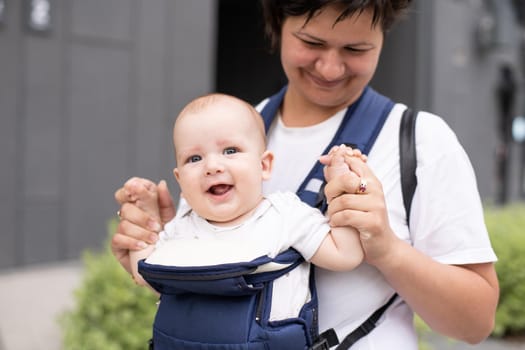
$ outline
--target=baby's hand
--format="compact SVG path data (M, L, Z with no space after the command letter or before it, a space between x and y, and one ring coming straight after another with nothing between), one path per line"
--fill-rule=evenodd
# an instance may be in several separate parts
M124 188L131 202L132 202L150 216L160 221L160 217L158 203L158 194L157 185L149 180L141 178L133 178L124 184Z
M339 146L334 146L327 155L321 155L320 162L325 165L324 174L326 181L329 181L335 177L344 174L351 172L350 168L348 166L345 162L345 156L359 157L363 162L367 162L367 156L363 154L359 149L353 149L343 144Z

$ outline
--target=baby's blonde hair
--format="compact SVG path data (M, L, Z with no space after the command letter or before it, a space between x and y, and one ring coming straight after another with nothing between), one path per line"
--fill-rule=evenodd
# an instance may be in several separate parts
M175 125L176 125L178 119L182 117L187 114L197 113L214 104L218 102L228 100L235 103L238 103L245 107L252 117L256 127L258 130L262 139L264 147L266 147L266 139L264 123L261 116L254 107L245 101L241 99L234 96L221 93L213 93L205 95L196 98L188 103L181 111L178 116Z

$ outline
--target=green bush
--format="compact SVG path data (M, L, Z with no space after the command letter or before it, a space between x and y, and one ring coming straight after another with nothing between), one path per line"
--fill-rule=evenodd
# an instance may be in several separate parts
M525 218L525 204L514 204L503 207L488 207L485 211L485 218L491 241L498 258L496 265L500 287L500 298L496 316L496 323L493 335L497 337L525 334Z
M107 241L105 250L99 253L87 252L83 255L84 269L84 276L80 287L75 292L75 308L61 315L60 322L63 333L63 344L65 350L122 350L147 349L147 343L151 336L152 325L155 312L157 299L149 289L142 287L136 286L128 274L119 264L111 253ZM114 232L115 224L114 220L108 224L108 232Z

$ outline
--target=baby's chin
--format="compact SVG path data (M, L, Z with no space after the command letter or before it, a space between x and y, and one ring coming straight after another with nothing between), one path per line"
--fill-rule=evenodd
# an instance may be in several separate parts
M243 222L245 217L244 215L239 216L237 215L227 215L219 217L215 216L210 216L205 219L211 224L215 226L222 227L230 227L235 226Z
M211 224L215 226L222 227L234 227L239 225L249 219L252 214L254 210L246 210L248 206L237 207L233 208L226 208L224 205L221 209L221 206L216 206L215 210L212 210L207 217L201 216L205 218Z

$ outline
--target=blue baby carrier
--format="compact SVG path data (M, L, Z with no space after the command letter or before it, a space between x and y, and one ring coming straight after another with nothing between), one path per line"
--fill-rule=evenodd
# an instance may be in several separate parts
M139 264L139 271L152 287L162 294L153 329L153 349L197 349L220 350L307 349L317 335L317 295L313 294L310 301L303 306L298 317L276 321L269 321L272 298L272 282L295 268L304 261L297 251L290 249L272 259L266 256L247 262L198 267L180 267L149 265L142 261Z
M289 272L305 261L295 249L289 249L273 258L262 256L251 261L199 267L178 267L148 264L144 260L139 262L139 272L150 285L162 295L153 326L153 338L150 342L150 349L161 350L169 349L206 350L309 350L326 349L340 343L333 329L318 335L318 325L317 294L314 281L314 268L310 270L310 299L302 308L297 317L275 321L269 319L272 302L273 281ZM325 154L334 145L346 144L358 148L364 153L368 153L394 103L368 87L357 102L350 106L332 142L326 147ZM322 164L318 161L296 193L305 202L324 211L326 207L322 185L324 181ZM372 330L380 316L394 300L395 295L358 328L343 340L337 349L347 349L360 338ZM286 86L272 97L261 112L267 131L283 99ZM317 191L312 191L313 183L319 183Z

